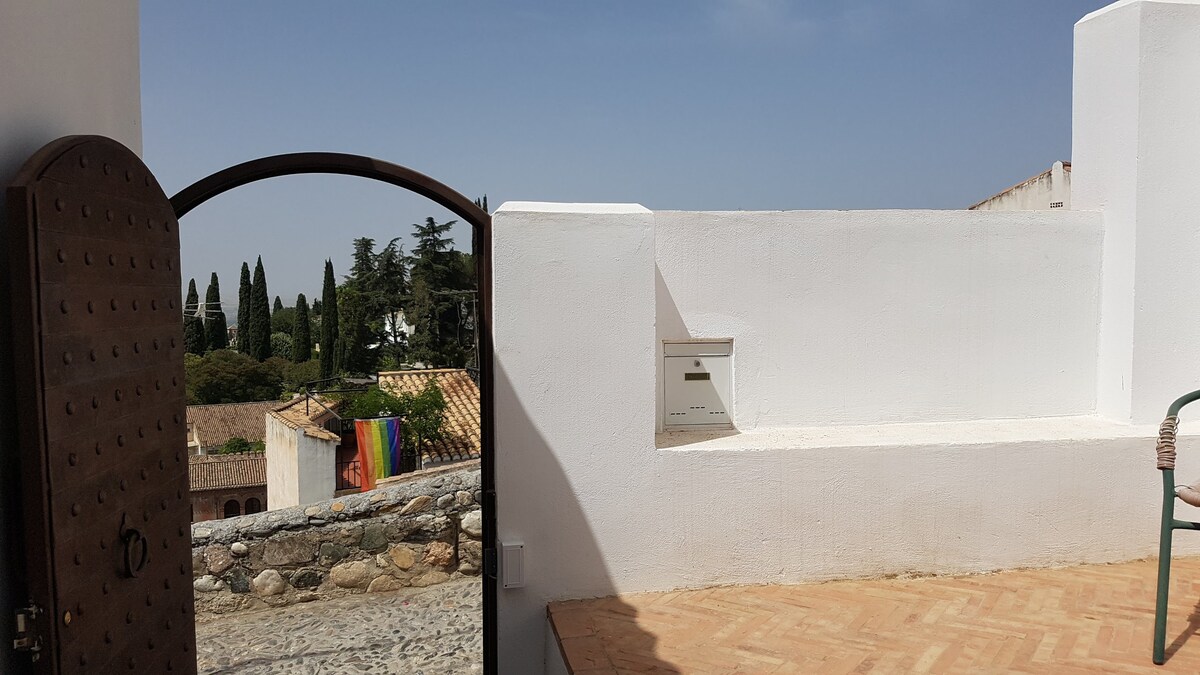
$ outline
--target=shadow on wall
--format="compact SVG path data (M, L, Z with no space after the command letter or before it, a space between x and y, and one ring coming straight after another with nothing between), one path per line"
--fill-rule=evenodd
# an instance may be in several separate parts
M657 637L636 625L637 609L619 599L604 556L581 500L604 504L607 513L590 513L591 519L610 528L625 528L626 522L651 520L652 516L629 511L622 496L626 471L654 470L653 452L647 453L646 467L614 466L610 458L592 453L578 459L582 470L599 469L611 478L602 495L577 495L556 454L538 431L538 425L528 415L498 359L495 366L495 399L497 426L529 430L520 447L497 447L497 481L504 491L498 495L498 527L502 543L505 535L506 495L515 492L524 497L519 502L508 496L509 516L524 524L526 588L499 589L500 665L502 672L541 672L530 669L538 659L533 649L544 636L546 674L614 669L661 673L683 673L679 667L656 657ZM610 597L601 612L593 613L585 625L562 626L558 641L547 619L547 605L558 600ZM637 559L638 550L610 552L613 558ZM617 421L605 420L594 422L589 428L602 428ZM570 663L569 670L554 667L559 657ZM562 454L590 448L560 448Z

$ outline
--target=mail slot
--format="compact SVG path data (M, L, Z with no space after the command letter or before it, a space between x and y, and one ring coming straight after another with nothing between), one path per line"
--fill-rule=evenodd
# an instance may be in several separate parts
M664 387L663 424L665 430L696 428L732 428L732 420L730 410L732 339L713 340L664 341L662 345Z

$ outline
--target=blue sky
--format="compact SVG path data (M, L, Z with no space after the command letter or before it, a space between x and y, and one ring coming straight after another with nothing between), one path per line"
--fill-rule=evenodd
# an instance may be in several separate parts
M638 202L652 209L790 209L961 208L1070 157L1072 25L1104 0L855 0L835 1L731 0L364 2L141 0L144 157L169 194L218 169L255 157L286 152L325 150L365 154L405 165L441 180L471 198L487 193L492 209L508 200ZM290 306L298 292L319 295L323 260L332 257L339 276L347 270L353 237L406 237L415 221L453 216L419 197L361 179L319 176L282 178L241 188L209 202L183 219L183 275L205 285L212 270L220 274L225 302L235 299L240 262L262 254L271 292ZM470 247L466 228L455 231L460 247Z

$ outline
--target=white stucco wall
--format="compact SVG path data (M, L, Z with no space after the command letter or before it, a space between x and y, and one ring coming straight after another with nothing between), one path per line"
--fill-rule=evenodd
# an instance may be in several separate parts
M655 212L657 339L734 338L733 414L736 428L1008 418L1085 414L1094 411L1102 221L1097 213L1068 212L886 211L795 211L791 212Z
M266 417L265 442L268 508L272 510L304 504L309 504L331 498L334 494L336 485L335 465L336 457L336 442L306 435L302 429L293 428L269 413Z
M1098 374L1098 409L1111 418L1150 423L1162 417L1167 403L1178 394L1200 386L1200 359L1193 358L1200 346L1200 299L1194 291L1200 245L1195 226L1200 198L1196 185L1195 158L1200 155L1200 90L1194 85L1200 75L1200 3L1195 0L1124 0L1085 17L1075 27L1075 64L1073 96L1074 207L1103 210L1105 222L1104 275Z
M524 543L526 588L501 590L499 615L501 673L541 673L545 656L545 602L552 597L603 595L613 590L614 570L639 577L646 563L660 564L665 555L658 535L663 488L651 479L657 464L654 448L654 250L652 213L637 205L572 205L507 203L493 214L494 290L495 405L498 505L498 536L503 543Z
M499 542L524 544L526 587L499 591L500 657L505 671L535 673L554 662L543 623L549 600L734 583L786 583L910 572L947 573L1130 559L1154 553L1160 488L1153 462L1154 426L1132 426L1093 416L1100 244L1096 214L1056 211L1037 213L650 213L633 206L506 204L494 215L497 485ZM681 325L734 337L739 383L735 403L741 434L654 434L656 341ZM803 344L793 359L767 360L777 342ZM1186 457L1180 475L1200 475L1200 457ZM849 425L873 412L894 424ZM1181 537L1180 552L1200 551L1200 540ZM1006 415L1017 419L952 421L960 416ZM677 317L663 316L664 292L674 301Z
M0 0L0 187L7 185L28 156L53 139L70 134L101 134L117 139L140 154L141 146L138 0L111 0L100 3L85 3L69 0ZM17 552L10 526L15 523L16 450L11 447L9 419L0 420L0 520L8 525L0 531L0 551ZM14 555L0 556L0 621L0 634L12 636L13 592L9 584L15 582ZM17 672L11 649L0 650L0 672ZM13 410L7 398L12 392L0 392L0 409ZM4 190L0 188L0 225L4 216ZM7 353L7 347L0 343L0 353ZM2 370L0 381L7 381Z
M970 207L973 210L997 211L1071 209L1071 174L1070 167L1061 161L1056 161L1048 170Z

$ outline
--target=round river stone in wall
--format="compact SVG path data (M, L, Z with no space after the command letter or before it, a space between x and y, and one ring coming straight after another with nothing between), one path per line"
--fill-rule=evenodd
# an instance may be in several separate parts
M383 575L371 581L368 587L368 592L384 592L397 590L404 587L404 582L389 575Z
M464 515L461 521L462 530L469 536L475 539L480 539L482 536L482 515L480 510L475 510Z
M230 546L230 550L233 556L238 557L243 557L248 554L249 550L246 544L240 541L234 543Z
M194 590L198 592L213 592L225 589L225 583L219 579L211 575L205 575L193 581Z
M336 586L343 588L363 588L369 583L373 576L373 566L363 561L352 561L334 566L330 572L330 577Z
M273 569L268 569L263 571L252 580L251 585L255 593L265 596L272 596L282 594L287 588L287 584L279 573L279 572Z

